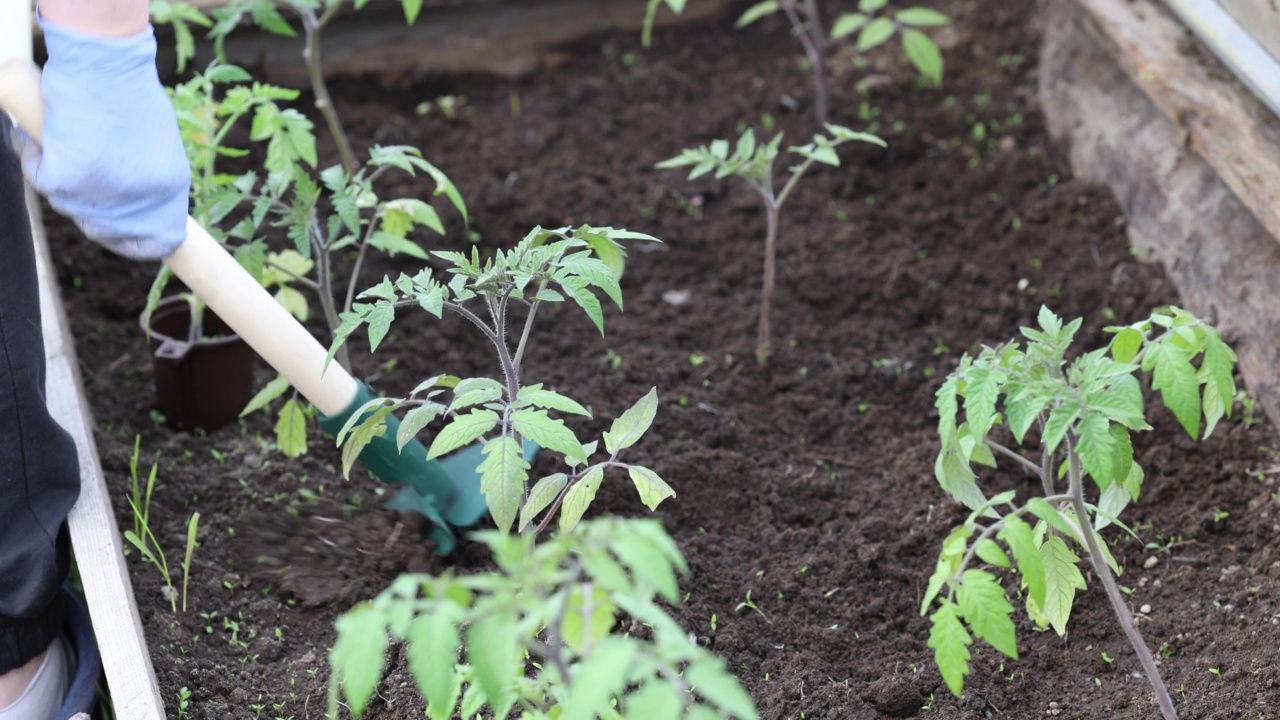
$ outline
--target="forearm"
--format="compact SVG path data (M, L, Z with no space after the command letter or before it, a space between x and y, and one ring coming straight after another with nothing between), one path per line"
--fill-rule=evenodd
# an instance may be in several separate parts
M149 21L149 0L39 0L39 10L46 20L57 25L88 34L112 37L124 37L133 35L145 29Z

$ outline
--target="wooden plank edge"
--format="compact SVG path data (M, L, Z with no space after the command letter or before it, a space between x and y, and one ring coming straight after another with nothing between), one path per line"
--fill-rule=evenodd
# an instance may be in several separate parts
M1187 42L1198 43L1184 26L1162 6L1149 0L1072 0L1088 15L1087 29L1159 110L1182 130L1185 144L1208 162L1272 236L1280 243L1280 122L1206 50L1197 54L1185 50Z
M84 391L64 306L61 300L43 225L39 202L29 189L27 200L35 244L38 279L47 364L46 395L52 416L74 437L79 459L81 485L79 498L68 519L73 550L102 659L105 675L116 718L135 720L164 720L165 712L127 568L122 543L93 435L94 424Z

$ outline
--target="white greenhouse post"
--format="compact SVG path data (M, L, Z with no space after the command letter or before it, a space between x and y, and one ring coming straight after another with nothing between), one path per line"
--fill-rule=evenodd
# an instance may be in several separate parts
M1280 117L1280 63L1258 40L1215 0L1163 0L1166 4L1229 69L1276 115Z
M36 195L28 190L27 201L34 238L47 368L46 394L51 413L75 440L80 468L81 492L68 520L73 551L98 644L116 717L143 720L164 720L165 714L124 558L123 547L93 436L93 421L85 400L75 353L46 242ZM28 81L33 53L31 0L0 0L0 97L10 98L13 84L20 80L38 97L38 83L33 92Z

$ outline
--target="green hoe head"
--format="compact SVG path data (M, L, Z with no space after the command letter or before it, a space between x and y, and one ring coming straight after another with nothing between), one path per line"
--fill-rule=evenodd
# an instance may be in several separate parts
M457 546L453 528L467 528L477 523L487 510L487 505L481 490L479 466L483 460L482 445L473 444L439 460L427 460L427 448L415 438L401 449L397 448L396 437L400 421L393 415L388 415L386 432L369 443L358 457L359 462L374 476L386 483L403 486L402 490L386 504L391 509L419 512L432 521L437 553L448 554ZM346 411L338 415L319 418L320 426L336 437L352 414L376 396L362 383L356 397ZM526 439L524 447L525 459L531 461L540 447Z

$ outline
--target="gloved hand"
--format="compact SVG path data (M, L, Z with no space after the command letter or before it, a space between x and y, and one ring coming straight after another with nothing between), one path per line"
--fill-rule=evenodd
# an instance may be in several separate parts
M157 45L152 26L134 36L117 38L93 36L40 20L48 52L42 80L44 119L41 144L16 127L12 138L29 182L46 197L54 210L72 219L86 236L119 254L137 260L159 260L173 253L185 238L191 176L174 111L159 79L155 62Z

